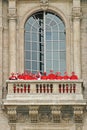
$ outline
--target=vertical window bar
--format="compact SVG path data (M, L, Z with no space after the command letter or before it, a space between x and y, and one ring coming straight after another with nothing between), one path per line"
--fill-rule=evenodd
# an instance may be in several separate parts
M46 18L45 11L43 12L44 14L44 71L46 71Z

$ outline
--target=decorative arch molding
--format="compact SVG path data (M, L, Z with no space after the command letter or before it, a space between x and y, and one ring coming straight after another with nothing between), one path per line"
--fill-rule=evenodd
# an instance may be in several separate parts
M59 9L53 6L49 6L46 11L53 12L54 13L62 19L65 24L66 28L69 28L69 21L66 17L64 13ZM38 6L32 9L33 10L30 9L28 10L22 19L20 25L21 28L24 28L24 25L27 19L33 14L40 11L44 11L45 10L41 10L43 9Z

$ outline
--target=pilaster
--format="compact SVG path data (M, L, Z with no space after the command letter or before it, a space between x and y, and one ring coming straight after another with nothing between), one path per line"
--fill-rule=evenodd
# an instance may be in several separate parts
M14 72L16 72L16 54L17 56L16 51L16 25L17 15L16 4L16 0L9 0L8 14L9 26L9 73Z
M76 73L79 77L80 79L81 77L81 49L80 45L81 47L80 42L80 21L82 13L81 10L80 4L80 0L75 0L77 1L73 0L73 7L72 11L73 25L73 49L74 59L73 64L74 62L74 68L73 68Z

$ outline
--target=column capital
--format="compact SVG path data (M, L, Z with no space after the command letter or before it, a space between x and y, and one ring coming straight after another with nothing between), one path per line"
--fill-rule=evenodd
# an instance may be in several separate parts
M16 8L8 8L8 19L17 19L17 13L15 12L17 12Z
M73 7L72 10L72 16L73 20L75 18L81 18L82 16L82 11L80 7Z

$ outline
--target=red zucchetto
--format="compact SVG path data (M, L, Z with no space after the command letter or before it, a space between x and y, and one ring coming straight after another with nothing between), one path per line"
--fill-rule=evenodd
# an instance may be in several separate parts
M70 76L70 80L78 80L78 76L74 73L76 72L72 72L72 75Z
M65 80L69 80L70 79L70 75L69 77L67 72L64 72L63 80L64 79Z

